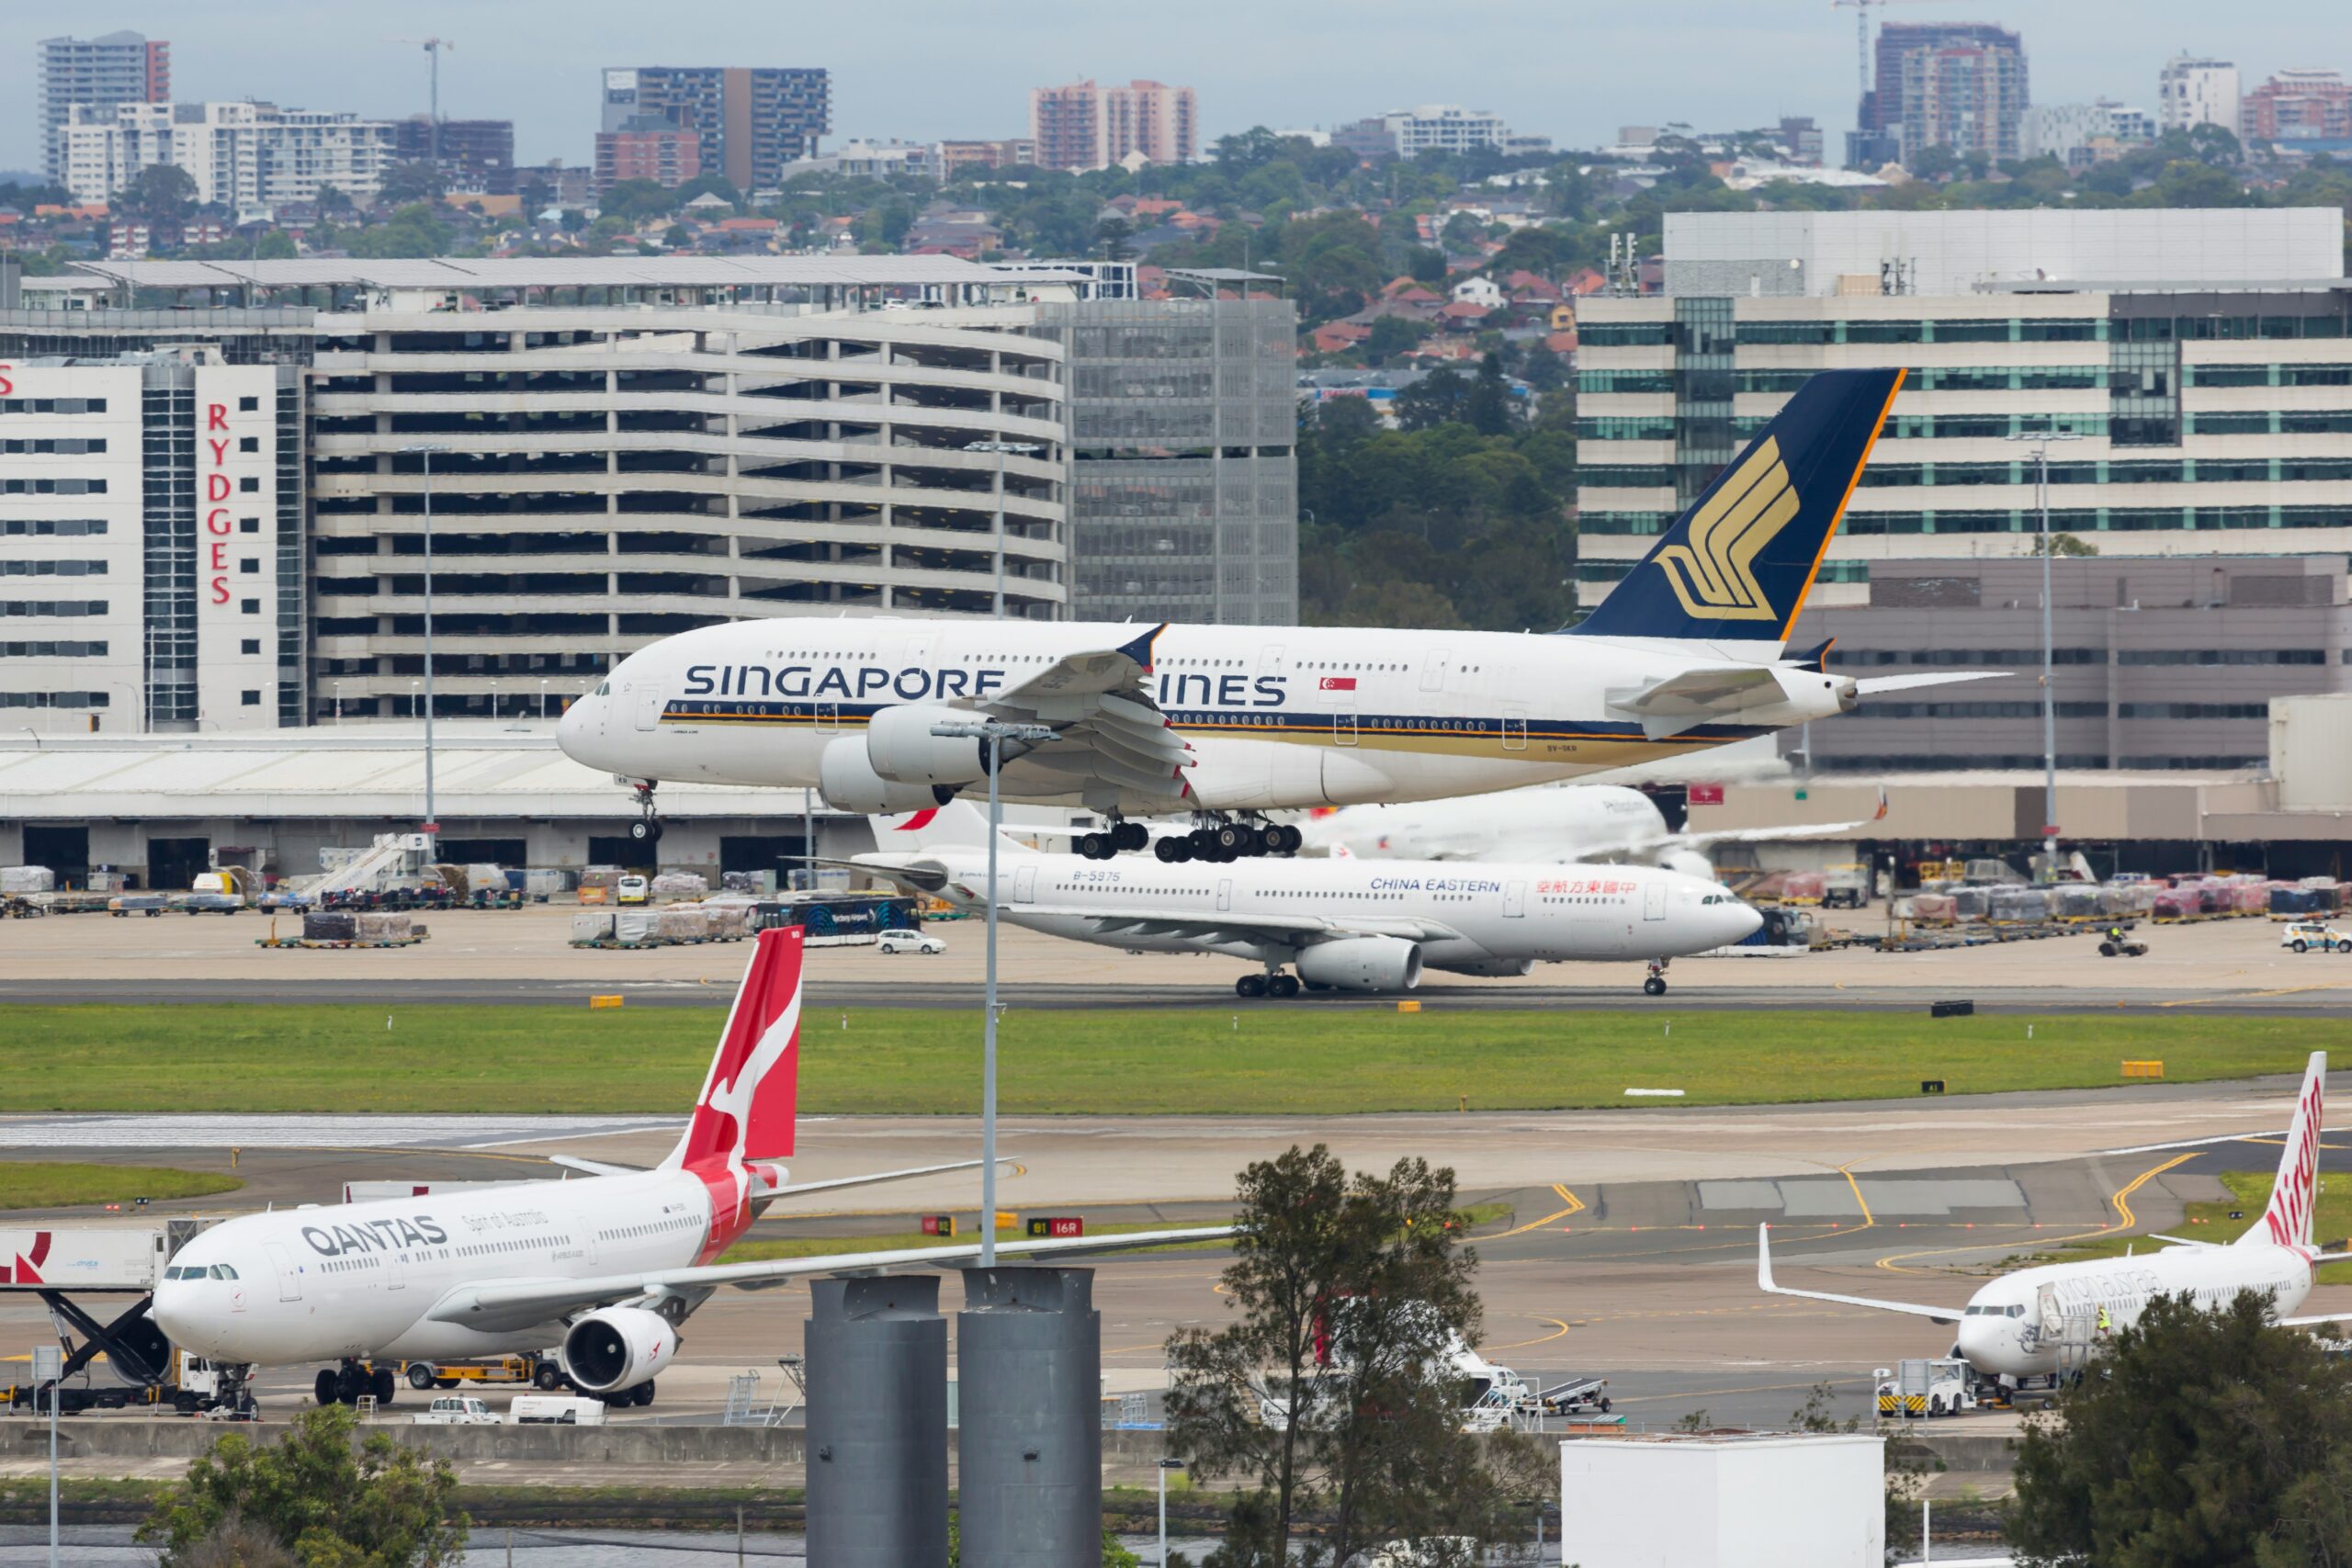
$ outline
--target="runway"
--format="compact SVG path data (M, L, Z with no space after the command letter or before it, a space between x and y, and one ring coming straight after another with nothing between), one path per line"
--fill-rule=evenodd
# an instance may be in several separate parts
M1573 1374L1610 1377L1612 1400L1634 1426L1665 1427L1702 1408L1713 1422L1783 1425L1817 1382L1833 1384L1837 1416L1861 1413L1872 1368L1946 1349L1949 1332L1916 1320L1756 1292L1756 1226L1770 1223L1781 1279L1802 1287L1959 1305L2002 1258L2080 1237L2177 1225L2186 1202L2220 1197L2219 1171L2271 1168L2276 1144L2195 1141L2277 1135L2293 1084L2281 1077L2259 1082L1973 1097L1971 1100L1535 1114L1323 1118L1007 1118L1001 1203L1022 1213L1080 1213L1091 1223L1196 1224L1223 1217L1238 1168L1302 1141L1324 1141L1353 1168L1381 1168L1407 1155L1455 1168L1464 1203L1504 1202L1510 1212L1476 1235L1487 1354L1547 1386ZM45 1116L0 1122L14 1154L227 1169L222 1137L242 1136L236 1209L334 1201L345 1179L526 1179L560 1174L544 1157L557 1151L642 1165L661 1157L675 1130L662 1119L283 1118L278 1138L258 1137L250 1119ZM1227 1258L1215 1250L1095 1260L1109 1393L1157 1390L1170 1332L1227 1321L1216 1280ZM727 1377L800 1351L806 1286L721 1293L692 1320L658 1406L628 1419L708 1419L723 1400ZM794 1176L804 1180L970 1156L978 1140L969 1118L848 1118L806 1122ZM910 1233L921 1213L973 1213L976 1179L962 1173L777 1204L754 1235L863 1237ZM0 1333L30 1344L43 1321L36 1303L0 1297ZM288 1370L264 1381L280 1410L308 1385L307 1372ZM82 1134L98 1122L125 1124L122 1142L94 1148ZM2352 1309L2352 1288L2318 1292L2308 1310ZM150 1214L223 1209L218 1200L155 1206ZM2331 1146L2327 1169L2352 1169L2352 1152ZM942 1309L959 1304L952 1279Z

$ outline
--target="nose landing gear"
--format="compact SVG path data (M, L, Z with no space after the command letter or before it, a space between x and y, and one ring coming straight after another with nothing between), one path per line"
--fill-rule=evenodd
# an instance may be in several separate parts
M662 836L662 825L656 813L654 792L657 781L639 781L631 784L634 801L640 813L639 819L628 824L628 836L632 844L649 848L659 843Z
M1668 989L1665 973L1669 960L1659 959L1651 961L1648 965L1648 975L1644 982L1643 988L1645 995L1653 997L1663 996Z

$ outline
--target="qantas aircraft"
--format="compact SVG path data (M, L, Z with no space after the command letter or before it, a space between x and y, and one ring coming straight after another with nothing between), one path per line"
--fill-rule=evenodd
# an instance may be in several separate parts
M1963 1308L1942 1307L1791 1289L1776 1285L1770 1264L1768 1227L1759 1227L1758 1283L1764 1292L1905 1314L1959 1326L1954 1353L1984 1377L2017 1385L2028 1378L2073 1376L2109 1331L2132 1325L2157 1296L2188 1294L2200 1307L2218 1310L2247 1289L2266 1295L2281 1326L2304 1326L2345 1321L2347 1314L2291 1316L2314 1286L2316 1267L2352 1256L2321 1252L2312 1240L2326 1061L2325 1053L2312 1053L2309 1061L2271 1197L2257 1223L2229 1245L2203 1244L2161 1235L2150 1239L2174 1244L2133 1256L2033 1267L2006 1274L1977 1290Z
M656 1378L678 1352L680 1324L722 1285L764 1285L795 1276L970 1261L978 1245L729 1264L716 1261L776 1198L963 1168L973 1162L787 1186L781 1160L794 1152L803 933L792 928L762 932L689 1123L673 1152L646 1171L562 1158L587 1179L526 1182L451 1195L285 1210L234 1218L199 1235L173 1258L156 1288L151 1315L174 1345L232 1368L241 1383L254 1366L329 1362L315 1382L321 1404L395 1393L389 1359L457 1359L560 1347L561 1370L581 1390L616 1403L650 1404ZM1225 1235L1214 1227L1101 1239L1001 1239L998 1253L1035 1257Z
M999 918L1035 931L1121 950L1223 953L1263 966L1236 981L1238 996L1293 998L1306 986L1381 993L1414 988L1425 968L1474 976L1525 976L1537 962L1646 960L1645 993L1663 995L1668 960L1738 942L1760 927L1762 916L1717 884L1655 868L1546 864L1274 860L1235 870L1180 863L1102 865L1079 855L1041 853L1008 841L999 851ZM977 909L989 902L984 817L959 802L901 820L876 820L876 840L892 847L845 863L900 885Z
M1705 852L1713 844L1835 838L1868 826L1867 821L1698 832L1671 830L1655 802L1641 791L1618 785L1591 784L1531 788L1480 797L1391 806L1356 806L1338 809L1300 823L1306 855L1342 853L1371 859L1476 860L1507 853L1528 859L1589 862L1620 860L1658 865L1694 876L1713 878L1716 870ZM1883 818L1887 806L1882 791L1878 815Z
M1297 849L1296 829L1261 820L1267 810L1485 793L1699 750L1849 711L1872 692L1976 677L1964 671L1857 680L1826 671L1824 649L1789 655L1783 647L1904 373L1852 370L1814 376L1589 617L1560 637L1378 629L1159 626L880 617L746 620L683 632L632 653L561 718L559 739L566 754L632 784L644 813L632 836L658 840L652 788L662 779L816 788L836 809L866 815L909 813L986 790L985 741L935 731L989 717L1051 732L1005 744L1000 786L1006 801L1082 807L1113 819L1112 830L1080 846L1093 859L1147 847L1150 831L1130 817L1188 812L1204 859Z

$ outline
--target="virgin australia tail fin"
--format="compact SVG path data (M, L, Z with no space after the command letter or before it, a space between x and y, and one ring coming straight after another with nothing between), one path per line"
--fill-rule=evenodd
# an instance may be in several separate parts
M673 1169L718 1160L732 1169L752 1160L786 1158L794 1153L803 948L801 929L793 927L762 931L685 1134L662 1167Z
M2258 1224L2239 1236L2240 1243L2263 1243L2300 1247L2311 1247L2317 1185L2317 1166L2322 1133L2326 1055L2322 1051L2310 1056L2270 1198Z
M1824 371L1808 379L1767 426L1710 485L1594 612L1570 631L1575 635L1784 644L1905 375L1896 369Z

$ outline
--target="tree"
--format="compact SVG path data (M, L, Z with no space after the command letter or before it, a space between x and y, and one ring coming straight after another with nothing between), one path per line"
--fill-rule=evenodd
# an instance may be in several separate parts
M2087 558L2098 556L2098 547L2071 533L2061 531L2047 536L2047 553L2055 558ZM2036 535L2030 553L2037 556L2045 553L2043 536Z
M1396 356L1408 352L1428 335L1430 330L1427 325L1401 316L1381 316L1372 322L1369 335L1364 344L1365 355L1369 363L1378 366Z
M2188 131L2188 155L2197 161L2216 167L2236 168L2244 162L2245 153L2237 136L2226 127L2208 122L2192 126Z
M318 189L313 204L322 218L333 219L348 216L356 209L351 198L338 187L331 184L322 184Z
M1500 354L1491 351L1483 356L1480 368L1464 400L1462 418L1482 435L1501 435L1513 421L1511 394L1504 374Z
M347 1406L329 1405L302 1411L275 1444L257 1444L243 1432L228 1432L191 1464L183 1483L164 1496L136 1535L139 1541L157 1550L163 1568L198 1568L198 1564L240 1561L217 1554L215 1545L225 1536L262 1536L309 1568L435 1568L459 1560L468 1537L468 1520L455 1506L457 1477L446 1461L427 1461L379 1430L354 1450L357 1417Z
M2094 1562L2127 1568L2281 1568L2292 1564L2341 1564L2352 1552L2352 1366L2325 1354L2308 1334L2269 1326L2267 1299L2250 1290L2212 1312L2201 1310L2187 1296L2157 1298L2134 1325L2117 1332L2079 1388L2027 1426L2016 1467L2017 1496L2007 1528L2008 1543L2029 1563Z
M678 209L678 193L650 179L638 178L616 182L603 194L597 204L601 215L619 218L631 223L643 219L668 215Z
M1130 241L1133 231L1132 224L1124 217L1112 216L1103 219L1096 225L1095 239L1102 259L1114 262L1128 259L1134 253Z
M175 164L160 164L145 165L120 193L121 205L153 223L175 222L184 219L197 206L198 184L187 170Z
M449 225L441 220L434 207L421 203L399 208L387 221L370 226L351 236L346 246L353 255L372 258L439 256L447 253L454 233Z
M1937 143L1923 148L1910 162L1909 172L1919 178L1939 181L1950 178L1961 166L1959 157L1948 144Z
M524 182L519 188L519 209L526 217L534 220L555 202L556 190L543 179L535 176Z
M295 259L299 254L290 235L283 230L273 228L257 239L251 253L253 259Z
M1400 428L1408 432L1429 430L1440 424L1465 420L1471 384L1460 373L1448 367L1431 370L1395 398L1395 411Z
M417 160L398 164L386 173L379 189L379 197L384 202L396 206L418 202L438 202L447 189L447 176L437 165L428 161Z
M1525 1496L1541 1494L1542 1461L1506 1441L1493 1463L1478 1439L1464 1435L1452 1354L1477 1335L1481 1309L1468 1283L1476 1255L1460 1245L1453 1172L1402 1159L1386 1175L1354 1175L1322 1145L1251 1165L1240 1174L1235 1256L1220 1283L1238 1317L1220 1330L1181 1330L1168 1344L1175 1378L1168 1400L1171 1448L1200 1472L1246 1482L1229 1516L1227 1543L1211 1561L1229 1568L1349 1562L1397 1541L1462 1540L1475 1547L1516 1535ZM1308 1537L1302 1517L1317 1515L1319 1532Z
M1443 250L1433 247L1414 246L1407 252L1407 268L1408 275L1418 282L1430 285L1442 284L1446 276L1446 259Z

